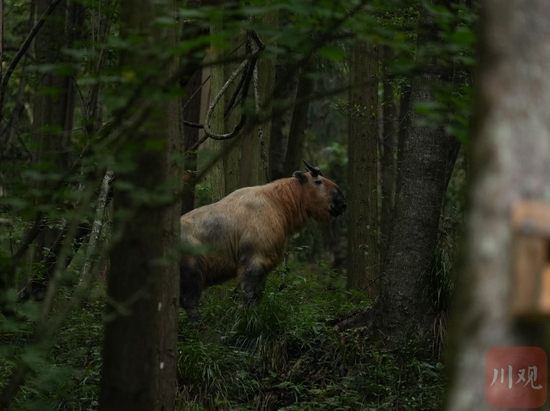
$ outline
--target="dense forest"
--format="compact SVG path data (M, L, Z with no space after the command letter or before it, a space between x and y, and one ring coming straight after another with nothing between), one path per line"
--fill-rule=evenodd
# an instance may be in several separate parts
M546 319L550 311L550 246L550 121L546 101L550 6L543 0L500 2L496 0L284 0L219 2L214 0L0 0L0 410L468 410L477 409L541 407L547 399L524 390L520 401L502 387L495 398L488 394L497 380L486 358L494 347L550 347ZM532 386L547 391L545 367L528 375Z

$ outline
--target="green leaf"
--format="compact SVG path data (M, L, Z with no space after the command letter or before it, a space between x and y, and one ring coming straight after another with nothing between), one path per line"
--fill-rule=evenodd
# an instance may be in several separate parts
M342 61L347 55L347 54L342 48L335 46L326 46L321 48L320 48L318 52L320 57L321 57L338 62Z

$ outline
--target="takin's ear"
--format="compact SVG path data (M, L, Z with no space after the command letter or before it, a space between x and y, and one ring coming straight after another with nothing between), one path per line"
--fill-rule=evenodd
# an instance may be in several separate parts
M307 182L307 178L303 172L301 171L296 171L293 173L293 177L297 178L301 184L305 184Z

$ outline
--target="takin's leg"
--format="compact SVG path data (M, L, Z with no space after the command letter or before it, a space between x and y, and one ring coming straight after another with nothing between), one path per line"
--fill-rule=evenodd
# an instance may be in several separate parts
M192 323L197 323L201 321L201 316L198 310L198 306L204 283L203 278L203 274L199 260L195 258L189 258L183 260L180 264L180 303L187 313L189 318Z
M243 269L239 279L239 284L243 292L243 305L248 307L255 306L261 301L265 287L268 271L266 268L260 265L249 265Z

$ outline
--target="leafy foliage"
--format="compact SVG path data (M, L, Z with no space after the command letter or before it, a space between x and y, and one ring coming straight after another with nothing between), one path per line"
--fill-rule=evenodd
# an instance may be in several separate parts
M32 280L45 284L58 274L63 291L53 297L54 311L42 320L54 320L78 284L90 224L93 220L98 187L107 166L119 173L133 169L131 135L142 127L147 115L130 115L129 107L136 98L158 103L184 95L178 82L147 66L120 65L123 53L144 53L152 60L167 65L177 60L181 70L198 65L215 49L224 49L231 59L234 33L253 30L267 43L261 59L275 59L283 69L276 88L292 82L301 64L311 58L310 73L322 98L310 104L310 126L305 151L346 190L346 113L333 108L338 101L345 108L349 51L356 40L391 46L395 53L387 78L400 89L410 82L413 71L424 63L425 50L415 48L418 1L325 0L316 2L295 0L234 2L226 7L180 5L176 14L155 20L156 27L179 26L181 40L171 49L141 36L120 37L119 12L114 1L82 0L84 20L76 29L72 20L65 31L78 35L59 49L58 61L40 62L30 51L16 68L5 88L0 127L0 275L10 289L0 290L3 309L14 314L0 323L0 386L5 388L9 375L22 363L31 374L17 396L12 409L96 409L101 359L103 298L88 300L71 314L51 340L33 343L43 308L37 300L20 301ZM183 318L179 360L180 404L183 409L437 409L441 401L441 366L418 358L429 357L411 342L401 353L389 353L371 343L361 329L338 335L326 322L357 308L348 301L337 273L328 268L314 274L306 270L282 268L271 278L263 303L255 309L241 310L228 296L231 290L226 286L209 291L203 304L205 329L191 329ZM477 18L472 10L459 4L450 9L430 8L440 28L440 42L428 46L437 49L438 63L453 73L436 93L437 101L417 107L431 126L446 126L447 132L467 143L471 101L471 71L476 38L471 28ZM35 117L41 96L60 97L65 91L55 87L38 87L42 78L48 75L65 80L75 88L76 103L68 131L58 124L46 124L38 130ZM35 11L30 1L6 0L3 64L12 61L32 26ZM330 247L345 247L343 221L323 230L313 226L294 239L294 244L306 245L296 260L310 262L332 259L322 240L331 239ZM178 181L159 186L154 192L146 192L118 178L113 189L130 193L138 208L169 203ZM26 258L13 260L28 233L38 220L65 242L61 253L46 241L30 249ZM440 288L450 292L448 254L442 253L435 271ZM277 100L273 94L268 100L281 116L295 103L295 98ZM198 204L210 202L211 190L207 182L198 185ZM449 208L461 201L460 181L450 192ZM262 17L279 12L279 28L264 24ZM72 261L70 269L54 266L60 254ZM162 149L154 140L145 143L150 152ZM109 233L109 245L123 233ZM200 159L204 165L212 158L207 155ZM50 145L63 138L64 146Z

